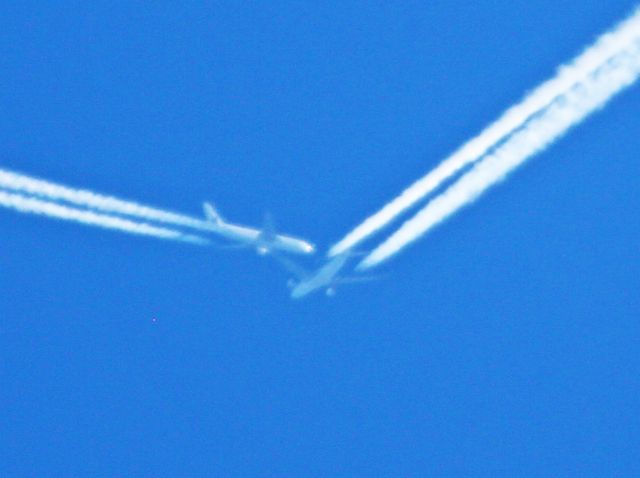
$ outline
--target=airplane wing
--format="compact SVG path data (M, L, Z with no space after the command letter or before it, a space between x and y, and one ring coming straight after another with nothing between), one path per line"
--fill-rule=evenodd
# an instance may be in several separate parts
M237 250L248 249L253 247L253 245L248 243L237 243L225 244L211 243L212 247L222 250Z
M370 282L382 279L384 276L348 276L339 278L334 281L335 284L348 284L363 283Z
M271 256L279 262L285 269L296 277L300 280L302 280L309 277L310 273L297 263L282 255L281 254L272 252Z
M265 214L263 228L261 234L261 238L267 242L272 242L277 236L276 232L275 221L273 220L273 216L269 213Z

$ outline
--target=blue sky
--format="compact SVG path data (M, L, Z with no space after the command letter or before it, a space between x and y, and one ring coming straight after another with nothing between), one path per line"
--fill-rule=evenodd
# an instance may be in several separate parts
M381 281L340 289L333 301L319 295L299 303L289 301L285 275L276 264L250 253L216 251L136 237L0 210L0 475L13 476L638 476L640 295L640 196L637 192L640 91L635 86L491 192L380 269L387 276ZM155 2L153 6L121 2L25 2L5 7L0 23L0 167L197 215L203 199L214 201L228 219L255 225L271 210L282 230L314 240L322 250L432 167L633 9L634 2L478 1L474 2L259 2Z

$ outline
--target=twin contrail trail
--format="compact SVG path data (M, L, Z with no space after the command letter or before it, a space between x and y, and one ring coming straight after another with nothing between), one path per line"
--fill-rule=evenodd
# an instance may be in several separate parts
M636 29L635 34L628 37L625 45L621 45L618 53L594 70L589 76L555 99L551 104L529 120L502 143L486 155L467 173L440 195L436 197L370 254L359 264L358 269L368 269L386 260L414 241L461 208L471 203L483 193L532 156L543 150L596 110L602 107L619 92L633 84L640 75L640 29ZM636 21L640 15L640 9L631 19Z
M635 82L640 74L640 8L629 18L601 37L573 61L559 69L557 75L534 90L520 103L510 108L495 122L447 158L442 163L357 227L331 248L328 255L335 255L350 249L384 227L466 168L471 169L403 225L359 264L358 269L370 268L389 258L461 208L470 203L533 155L543 150L622 90ZM186 228L199 231L211 231L214 227L207 221L93 192L69 187L9 171L0 169L0 205L19 211L52 217L130 233L200 244L208 244L206 238L185 233L177 228Z
M195 244L204 245L209 244L207 240L201 237L182 233L181 231L160 227L145 223L137 222L122 218L98 213L94 211L74 208L58 203L7 191L0 189L0 206L12 209L19 212L35 214L84 224L139 235L149 236L162 239L180 241Z
M545 82L528 95L522 102L510 108L495 122L444 160L440 165L405 190L400 195L354 229L330 249L329 255L333 256L353 247L387 225L397 217L430 194L450 178L465 168L475 163L532 118L557 100L571 89L587 80L606 63L617 57L635 41L640 37L640 10L609 32L603 35L592 45L570 63L561 67L555 77ZM369 264L374 262L364 261Z
M61 204L65 204L113 215L120 215L141 220L162 223L204 231L211 231L211 225L206 221L173 212L151 207L109 196L95 193L91 191L64 186L14 172L0 169L0 187L21 194L31 196Z

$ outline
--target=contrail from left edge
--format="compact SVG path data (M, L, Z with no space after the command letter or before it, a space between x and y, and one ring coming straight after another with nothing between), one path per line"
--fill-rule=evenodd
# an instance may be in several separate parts
M84 224L133 234L153 237L165 240L170 240L199 245L206 245L210 243L207 239L194 235L184 234L179 231L138 222L85 210L77 209L56 203L51 201L47 201L10 192L0 189L0 206L8 208L23 213L35 214Z
M578 124L596 110L602 107L619 92L633 84L640 75L640 41L636 41L634 45L594 73L589 80L577 85L569 92L561 97L537 117L531 120L520 130L516 132L494 151L483 158L474 168L432 201L372 252L357 266L357 270L366 270L388 259L463 207L470 204L491 187L502 179L532 156L542 151L562 136L572 127Z
M147 206L131 201L124 200L111 196L99 194L92 191L65 186L11 171L0 169L0 187L22 195L34 196L40 199L52 201L58 204L66 204L113 215L123 215L146 221L158 222L205 231L211 231L211 226L208 222L185 215Z

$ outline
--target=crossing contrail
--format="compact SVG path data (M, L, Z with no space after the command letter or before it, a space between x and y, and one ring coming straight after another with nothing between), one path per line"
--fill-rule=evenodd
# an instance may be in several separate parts
M471 203L492 186L501 180L532 156L543 150L596 110L602 107L619 92L633 84L640 75L640 38L636 38L623 51L596 70L584 81L576 85L569 91L555 100L552 104L514 133L503 143L487 155L466 174L441 194L436 197L412 218L403 224L401 228L375 249L358 266L359 270L368 269L386 260L414 241L461 208Z
M54 201L59 204L66 204L99 212L114 214L136 218L141 220L150 221L190 228L203 231L211 231L211 225L206 221L173 212L151 207L86 190L73 188L10 171L0 169L0 187L20 194L32 196L45 200Z
M89 210L77 209L54 202L10 192L0 189L0 206L24 213L30 213L84 224L139 235L150 236L162 239L179 241L206 246L210 241L198 236L186 234L179 231L137 222L122 218L98 213Z
M426 197L450 178L478 160L523 125L533 116L551 104L559 97L594 73L597 69L617 55L640 37L640 9L612 30L598 38L596 42L570 63L559 68L557 75L541 85L525 97L522 102L510 108L496 121L444 160L440 165L409 187L393 200L350 232L342 239L331 247L328 255L333 256L351 248L387 225L398 216Z

